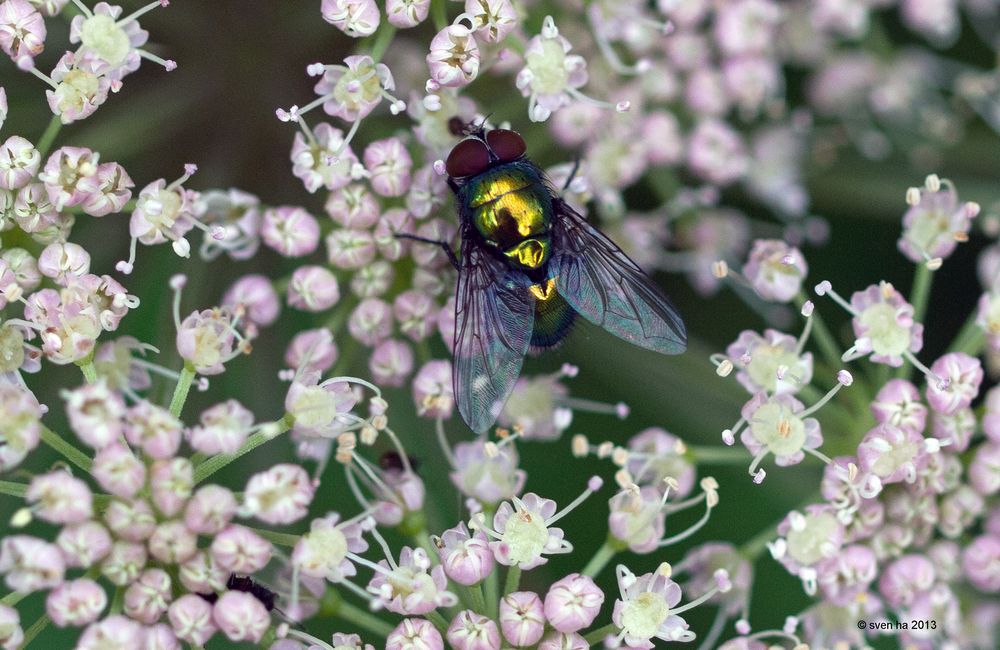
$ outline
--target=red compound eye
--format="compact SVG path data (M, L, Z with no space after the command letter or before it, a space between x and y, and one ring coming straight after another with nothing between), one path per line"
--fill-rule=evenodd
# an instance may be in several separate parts
M526 150L526 145L522 137L515 131L504 129L495 129L486 134L486 140L490 148L497 157L503 162L509 162L517 159L523 156Z
M485 143L475 138L470 138L460 142L453 148L448 157L445 165L448 175L452 177L465 177L478 174L486 170L489 165L489 152Z

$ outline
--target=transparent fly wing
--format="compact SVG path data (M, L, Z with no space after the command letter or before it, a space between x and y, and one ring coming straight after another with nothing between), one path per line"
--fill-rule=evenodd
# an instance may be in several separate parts
M464 236L456 304L456 324L454 358L454 390L459 410L466 423L477 433L482 433L493 424L511 392L518 377L531 339L534 315L534 299L526 288L530 282L521 273L509 270L502 262L493 258L470 236Z
M549 275L556 278L556 288L569 304L587 319L611 333L635 345L664 354L680 354L687 348L686 329L678 312L660 290L620 248L566 204L557 200L555 222L553 228L553 255L549 265Z

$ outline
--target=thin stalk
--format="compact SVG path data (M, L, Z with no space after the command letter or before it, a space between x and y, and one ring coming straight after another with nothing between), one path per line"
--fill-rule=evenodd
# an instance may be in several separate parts
M712 465L742 465L747 463L750 458L746 449L741 446L697 446L688 448L688 452L691 458L697 463Z
M438 611L433 610L424 614L424 617L443 633L447 631L448 627L448 623Z
M97 377L96 368L93 361L94 357L94 353L92 352L82 359L75 363L81 370L87 384L97 382Z
M384 638L388 636L394 629L392 625L375 616L369 612L346 601L341 601L337 606L336 616L357 626Z
M293 417L287 414L282 419L274 423L277 427L277 431L260 431L250 436L240 449L230 454L219 454L209 458L195 467L194 472L194 480L196 485L224 467L291 428Z
M191 385L196 375L195 369L191 363L186 362L182 370L175 386L174 392L170 403L169 410L172 415L179 418L189 393Z
M24 632L23 641L21 647L26 648L49 624L52 621L46 613L38 619L28 628Z
M44 159L59 133L62 127L62 123L59 116L53 116L38 142L36 149L39 153L41 158Z
M614 623L610 623L585 635L584 639L589 645L594 646L610 635L617 634L619 629Z
M65 457L69 462L85 472L90 473L92 462L88 455L64 439L58 434L42 424L41 431L41 440L47 445Z
M0 481L0 494L10 496L23 498L26 492L27 484L8 481Z
M370 55L375 63L380 62L388 48L392 42L396 32L396 28L387 21L385 21L380 28L376 36L374 44Z
M594 578L600 573L613 558L618 551L606 540L583 569L582 574L589 577ZM744 455L744 462L746 460Z
M249 528L254 532L263 538L279 546L293 547L301 540L301 535L284 533L258 528Z
M928 305L933 276L933 272L924 264L919 264L916 268L913 285L910 297L910 302L914 309L913 320L918 323L922 323L924 319ZM904 364L895 370L895 378L908 378L912 376L913 368L911 364Z
M522 571L520 567L515 565L509 567L506 575L504 589L504 596L508 595L517 591L520 583L520 579Z
M985 342L985 338L983 330L977 322L978 310L973 310L972 312L949 347L949 352L963 352L974 355L980 351Z
M2 598L0 598L0 605L6 605L4 606L14 607L27 596L30 595L29 592L19 592L15 591L9 593Z
M474 611L485 616L490 616L483 593L482 585L474 585L466 589L470 595Z
M436 30L439 31L445 28L448 24L447 15L447 8L445 0L431 0L431 15L433 24Z

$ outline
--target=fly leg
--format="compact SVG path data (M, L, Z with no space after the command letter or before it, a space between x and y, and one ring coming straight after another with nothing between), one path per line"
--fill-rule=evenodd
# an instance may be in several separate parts
M395 233L395 237L401 239L407 239L433 245L439 246L444 252L450 262L456 270L460 269L460 264L458 258L448 242L440 240L436 240L406 233Z
M564 194L569 188L572 182L575 178L579 170L581 162L579 155L578 154L574 160L573 166L561 190L560 194Z

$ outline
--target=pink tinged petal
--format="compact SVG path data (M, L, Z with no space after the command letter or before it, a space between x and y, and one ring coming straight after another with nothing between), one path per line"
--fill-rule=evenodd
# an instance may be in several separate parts
M251 594L244 592L229 590L222 594L213 606L213 621L220 631L228 638L233 641L248 641L254 643L259 642L271 624L270 614L261 601Z

